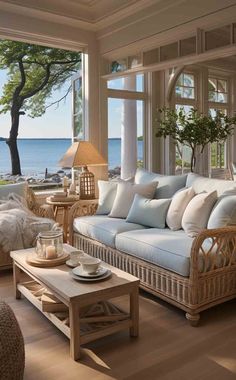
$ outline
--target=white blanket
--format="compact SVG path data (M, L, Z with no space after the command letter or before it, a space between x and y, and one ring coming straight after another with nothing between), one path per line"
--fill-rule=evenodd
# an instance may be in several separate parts
M54 221L49 219L37 217L29 210L27 208L23 199L13 194L9 194L9 201L2 201L0 204L0 247L3 252L8 252L12 250L15 250L32 247L35 243L35 239L40 231L50 230L54 226Z

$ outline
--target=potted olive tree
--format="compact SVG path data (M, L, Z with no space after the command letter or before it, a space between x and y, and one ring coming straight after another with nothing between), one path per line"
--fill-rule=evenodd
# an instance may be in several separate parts
M174 110L167 108L163 108L159 110L160 117L159 124L159 128L156 134L157 137L162 137L166 138L168 136L172 137L176 145L177 143L188 146L191 150L191 160L190 164L191 172L194 171L196 160L196 151L198 147L200 147L201 154L207 144L217 142L221 143L225 142L228 136L232 134L234 124L236 124L236 117L230 117L219 111L215 117L204 115L192 108L187 114L182 107L178 110Z

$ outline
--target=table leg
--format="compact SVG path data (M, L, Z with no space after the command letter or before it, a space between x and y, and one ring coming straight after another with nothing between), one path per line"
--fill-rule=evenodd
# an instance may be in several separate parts
M137 337L139 333L139 290L138 286L134 288L130 294L130 317L132 321L132 325L130 328L130 336Z
M69 306L69 310L70 330L70 353L71 357L75 360L78 360L80 357L80 328L79 311L79 307L77 303L70 303Z
M15 297L16 299L20 299L21 297L21 292L18 290L17 285L20 281L20 268L16 265L14 261L13 262L13 281L14 285Z
M67 243L67 239L68 227L68 208L66 207L64 207L63 216L63 239L64 243Z

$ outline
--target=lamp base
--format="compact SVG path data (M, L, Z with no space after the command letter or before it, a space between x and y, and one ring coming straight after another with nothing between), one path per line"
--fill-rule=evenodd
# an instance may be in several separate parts
M79 181L80 195L80 199L86 200L95 199L95 179L94 174L89 171L86 165L82 169L82 171L79 176Z

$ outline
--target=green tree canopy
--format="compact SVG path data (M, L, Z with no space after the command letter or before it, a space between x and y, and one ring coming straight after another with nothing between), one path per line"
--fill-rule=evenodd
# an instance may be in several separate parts
M3 88L2 95L0 99L0 113L7 113L9 110L11 114L11 125L9 137L7 143L10 149L12 164L12 174L21 174L20 162L17 147L17 140L20 116L26 114L31 117L37 117L42 115L51 104L46 104L54 91L59 89L70 79L72 74L79 70L81 65L81 57L80 53L67 51L59 49L6 40L0 40L0 69L6 69L8 79ZM68 85L68 89L58 102L59 102L70 92L70 85Z
M191 151L191 172L194 168L196 159L195 155L197 147L200 147L202 153L206 145L210 143L218 142L222 143L226 140L228 136L232 134L233 126L236 122L236 117L229 117L221 112L217 112L216 117L208 116L201 114L197 110L192 108L189 113L186 113L182 107L180 110L174 110L167 108L159 109L159 114L161 115L159 123L159 128L156 134L157 137L164 137L171 136L176 144L177 143L190 147Z

